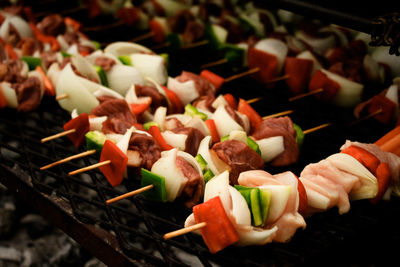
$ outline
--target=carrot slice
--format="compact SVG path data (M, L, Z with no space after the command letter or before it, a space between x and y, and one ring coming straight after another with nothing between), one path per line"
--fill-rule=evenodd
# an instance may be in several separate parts
M156 126L151 126L148 131L153 137L160 146L162 150L169 150L174 148L171 145L167 144L161 133L160 129Z
M90 127L89 121L89 117L87 113L82 113L82 114L66 123L63 127L65 131L73 129L75 129L75 132L68 135L68 137L72 142L76 148L77 148L84 143L85 139L85 134L89 131Z
M111 140L106 140L106 142L104 143L100 158L100 163L108 160L112 161L109 164L99 167L100 170L104 175L108 181L113 187L118 185L122 183L124 173L127 167L128 158Z
M222 86L225 81L226 80L222 77L212 72L207 70L203 70L200 74L200 76L207 80L212 84L213 84L216 90L219 90Z
M47 76L42 68L43 67L37 66L36 69L41 75L43 79L44 83L45 90L45 94L51 96L55 96L56 92L55 93L55 89L53 85Z
M216 122L212 119L207 119L205 122L205 123L209 130L212 138L212 142L215 143L219 142L220 141L220 137L217 130L215 123Z
M306 59L297 58L293 57L287 57L285 61L285 74L289 76L286 82L291 92L295 95L297 95L305 92L311 77L311 73L313 65L313 61Z
M397 135L392 138L384 143L385 144L380 145L380 148L384 151L393 153L397 155L398 156L400 156L400 135Z
M209 249L211 253L215 253L236 242L239 240L239 235L226 214L223 206L219 196L217 196L201 204L197 205L193 207L193 213L196 223L206 222L206 226L200 229L203 239L205 243Z
M249 119L251 126L251 132L253 132L258 129L262 122L262 118L247 102L243 99L239 99L238 109L238 113L239 112L246 115Z
M224 98L233 109L236 110L237 108L238 103L237 102L235 98L232 94L226 93L228 94L223 95Z

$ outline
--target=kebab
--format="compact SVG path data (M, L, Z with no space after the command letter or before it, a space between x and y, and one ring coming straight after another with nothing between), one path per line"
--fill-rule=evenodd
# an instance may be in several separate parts
M338 204L340 215L349 211L349 200L371 199L374 204L381 199L385 193L390 194L393 189L397 187L399 179L398 167L400 162L399 154L390 153L398 150L396 145L392 144L399 129L398 127L377 141L381 148L374 144L365 144L347 141L345 145L341 148L342 152L332 155L318 163L306 166L299 178L290 172L272 175L264 171L253 170L241 173L239 179L239 184L236 188L230 187L227 173L213 178L206 185L204 203L193 207L193 213L186 219L185 226L191 229L200 229L204 242L213 254L232 244L241 245L261 245L271 241L280 242L288 242L298 229L305 226L305 222L300 213L309 215L315 212L321 212ZM181 233L173 233L164 235L165 240ZM221 223L215 218L216 214L221 216ZM217 236L226 236L225 241L221 240ZM213 216L206 216L209 212ZM189 232L182 229L182 233ZM215 236L215 232L221 233Z

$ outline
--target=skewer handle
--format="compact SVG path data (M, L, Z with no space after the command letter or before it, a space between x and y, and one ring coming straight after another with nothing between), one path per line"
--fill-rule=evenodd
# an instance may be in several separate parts
M207 225L206 222L203 222L187 227L171 232L164 235L163 238L166 240L191 232L195 231L196 230L200 229L206 226Z
M107 200L106 203L107 205L118 201L124 199L141 193L152 189L155 186L152 184L145 186L141 188L124 194L114 198Z
M44 143L51 140L56 139L60 137L62 137L75 132L77 130L75 129L72 129L62 132L59 133L45 138L41 139L41 143Z
M111 160L106 160L108 161L105 161L94 164L93 165L82 168L68 173L69 176L75 175L80 173L85 172L89 170L95 169L102 166L107 165L111 163Z
M87 156L96 153L96 150L89 150L84 152L65 158L47 165L40 168L40 170L45 170L53 167L58 165L72 160L75 159Z

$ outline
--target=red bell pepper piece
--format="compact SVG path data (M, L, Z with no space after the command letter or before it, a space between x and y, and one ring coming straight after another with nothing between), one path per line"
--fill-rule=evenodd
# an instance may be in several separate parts
M153 137L160 146L163 151L173 149L173 148L171 145L167 144L161 133L160 129L156 126L151 126L148 131Z
M177 95L176 93L164 86L162 86L167 96L167 97L171 103L172 107L170 109L170 114L182 113L184 109L184 107L180 99Z
M5 46L9 59L18 59L18 56L14 50L11 46L10 44L6 44Z
M89 117L87 113L82 113L82 114L66 123L63 127L65 131L73 129L75 129L75 132L68 135L68 137L77 148L81 145L82 145L85 140L85 134L90 130Z
M99 167L100 171L104 174L108 181L113 187L118 185L122 183L124 173L127 167L128 157L110 140L106 140L103 146L100 158L100 163L108 160L112 161L109 164Z
M374 155L368 151L362 148L355 146L349 146L340 152L345 153L355 158L356 159L368 169L371 173L375 174L376 170L380 163L380 160Z
M72 27L73 28L75 32L77 32L82 28L82 24L75 20L69 17L65 17L64 19L64 23L68 26Z
M309 83L313 66L313 61L311 60L292 57L287 57L285 61L285 74L289 76L286 82L291 92L295 95L297 95L305 92Z
M211 253L215 253L236 242L239 240L239 235L226 214L223 206L219 196L217 196L201 204L197 205L193 207L193 213L196 223L206 222L206 226L200 229L203 239L205 243L209 249Z
M200 74L201 77L207 80L212 84L213 84L216 90L219 90L222 86L225 81L226 80L222 77L212 72L207 70L203 70Z
M3 93L3 90L1 84L0 85L0 109L7 107L7 101Z
M215 122L213 119L207 119L205 122L205 123L209 130L212 138L212 142L215 143L219 142L220 141L220 137L218 133L218 131L216 127Z
M371 199L372 204L373 203L377 203L382 197L386 191L389 185L391 174L390 176L390 171L387 163L383 163L383 161L377 168L375 174L376 177L378 181L378 192L375 198Z
M60 49L60 45L55 37L46 35L41 32L36 26L34 23L30 22L29 25L33 32L35 36L40 42L45 43L49 43L51 46L52 51L59 51Z
M37 66L36 69L41 75L43 79L44 83L45 90L45 94L51 96L55 96L56 92L55 93L55 89L53 85L45 73L41 66Z
M390 131L374 143L377 144L375 145L381 146L388 141L397 136L400 135L400 126L398 126L393 129L393 130Z
M254 48L250 48L248 55L248 64L250 69L258 68L260 70L252 75L253 77L260 82L265 84L268 87L273 87L273 83L268 82L279 75L278 70L278 60L276 56L272 54Z
M238 105L238 104L235 98L232 94L226 93L228 94L223 95L224 98L233 109L236 110Z
M258 129L262 122L262 117L243 99L239 99L238 109L238 113L239 112L246 115L249 119L251 126L251 132L253 132Z
M312 91L317 90L322 88L323 90L322 92L316 95L316 97L322 100L326 101L330 101L337 93L340 89L340 85L335 81L329 79L327 75L320 70L317 70L312 77L310 82L309 85L309 90Z
M370 102L368 106L368 113L371 114L378 111L380 109L382 109L382 112L381 112L375 116L374 117L376 120L384 124L390 123L394 119L397 105L392 101L383 95L382 94L378 94L373 97Z
M157 20L153 19L149 21L149 26L150 30L153 34L152 38L155 42L160 43L164 42L166 38L166 36L165 31L163 27Z
M148 102L147 100L145 103L135 104L137 103L131 103L130 106L132 112L137 116L141 114L149 108L151 104L152 100L150 97Z
M133 123L133 125L137 130L146 131L142 124L138 123Z

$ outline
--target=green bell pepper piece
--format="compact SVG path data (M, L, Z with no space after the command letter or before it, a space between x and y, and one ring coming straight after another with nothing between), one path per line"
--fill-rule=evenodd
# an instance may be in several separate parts
M103 68L97 65L94 65L94 69L95 69L100 78L101 84L106 87L108 87L109 83L108 85L108 80L105 72Z
M259 148L259 146L252 138L248 137L247 138L247 145L255 151L261 156L261 152Z
M194 105L188 104L185 107L185 113L183 114L193 117L199 117L203 120L206 120L208 118L207 114L204 113L197 110L198 109L193 106Z
M86 146L87 150L90 150L95 149L98 154L99 155L100 155L104 144L107 139L107 138L102 132L96 131L90 131L85 134L86 140Z
M166 192L165 182L165 178L159 175L153 173L143 168L141 170L142 179L141 180L141 185L142 187L150 185L151 185L155 186L150 190L145 191L143 194L148 199L162 202L166 202L167 201Z
M145 130L149 130L151 126L155 126L159 127L159 124L157 122L151 121L149 122L147 122L143 124L143 126Z
M294 123L293 125L294 127L295 132L296 130L296 141L299 147L300 148L301 148L304 141L304 137L305 137L304 133L300 126Z
M121 55L123 56L119 56L118 59L125 65L132 66L131 58L127 55Z
M35 70L37 66L42 66L42 62L41 58L29 56L23 56L22 55L21 60L26 62L28 65L29 70Z

